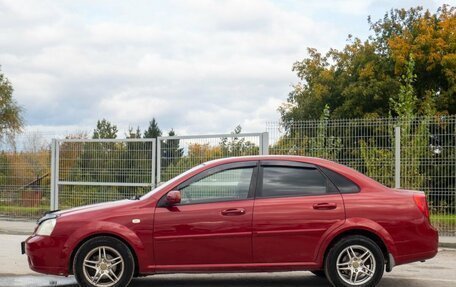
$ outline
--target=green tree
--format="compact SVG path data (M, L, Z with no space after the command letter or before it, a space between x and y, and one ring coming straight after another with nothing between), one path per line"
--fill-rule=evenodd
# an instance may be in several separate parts
M20 132L23 126L22 109L13 98L13 88L10 82L4 75L0 69L0 140L4 137L11 137Z
M161 157L162 161L161 162L162 168L166 169L169 165L173 165L176 162L181 158L183 154L183 150L180 146L180 140L178 139L168 139L164 141L163 141L161 145ZM168 136L176 136L176 134L172 128L168 133Z
M154 117L149 123L149 127L145 130L143 138L153 138L157 139L157 138L162 136L162 132L160 128L159 127L158 123ZM144 158L150 158L154 147L152 142L145 142ZM157 164L156 160L154 164ZM161 171L157 171L155 172L159 172ZM148 161L151 162L151 161L152 160Z
M421 170L421 163L423 159L430 157L429 140L430 136L429 125L430 117L434 111L434 106L430 102L430 97L427 97L424 106L424 116L417 118L415 117L419 102L417 98L415 89L413 84L416 80L414 55L410 54L408 59L404 73L400 78L401 84L398 96L390 99L391 110L398 116L395 124L401 128L401 186L407 188L424 190L426 177L425 171ZM371 139L367 141L363 140L360 141L361 155L366 165L367 175L375 178L380 176L385 179L384 183L390 186L393 185L392 179L394 170L393 166L394 152L393 148L383 148L377 147L374 141ZM394 138L392 129L390 129L390 138Z
M234 136L229 139L227 138L221 138L220 145L219 143L223 157L234 156L257 155L259 152L259 147L252 142L245 139L247 138ZM241 125L237 125L231 134L233 135L237 135L241 134L242 130Z
M8 185L9 167L8 157L6 155L4 151L3 150L0 154L0 191L3 192L3 190L2 189L6 187Z
M127 134L126 133L126 138L129 139L136 139L134 138L138 139L141 138L141 131L139 127L140 126L138 126L135 131L133 128L134 127L129 127Z
M397 116L396 111L390 109L390 97L397 98L403 87L401 78L406 72L410 54L414 54L416 80L411 83L418 101L415 112L422 115L430 101L436 103L435 108L438 113L456 114L456 38L453 34L456 29L456 8L444 5L435 13L425 11L420 7L408 9L397 9L387 13L383 19L376 22L369 21L373 34L366 41L349 36L349 41L342 50L330 49L325 55L314 49L308 48L308 57L294 64L293 68L300 80L293 88L286 102L279 107L282 119L286 126L300 120L317 119L327 103L332 108L331 112L332 118L346 118L375 117L392 115Z
M161 172L161 176L162 180L167 180L184 171L176 167L177 165L181 166L185 165L182 163L183 149L184 148L180 148L180 139L166 139L161 142L161 153L160 157L161 161L161 167L162 171L156 171ZM168 136L176 136L176 134L172 128L168 133Z
M114 125L110 122L105 119L100 120L97 121L97 125L95 129L94 130L92 138L95 139L115 139L117 136L118 129L116 125Z
M420 7L408 9L395 9L386 14L384 18L374 23L369 21L371 28L375 34L372 38L381 53L387 56L391 64L392 71L396 76L405 74L408 65L409 55L414 54L414 72L416 76L413 86L418 100L424 101L432 90L432 98L436 104L436 110L441 113L456 114L456 38L454 32L456 28L456 8L448 5L442 5L435 14ZM421 112L424 108L419 104L418 108Z
M76 163L72 172L68 174L69 180L95 182L116 182L122 179L122 166L120 165L123 152L125 148L123 144L111 142L84 142L82 148L82 152L77 158ZM117 126L104 119L97 121L96 127L93 132L92 139L116 139L118 130ZM68 143L68 147L62 147L60 151L64 152L67 148L69 152L76 147L73 143ZM116 187L108 187L111 188L113 193L117 193Z
M147 129L144 133L144 138L156 138L162 136L162 132L158 125L158 124L154 117L149 123L149 127Z
M128 170L128 166L124 163L123 158L126 148L125 144L112 142L90 142L78 143L64 143L60 149L61 154L67 154L66 164L68 164L68 158L75 162L71 164L70 171L63 174L62 180L94 182L125 182L129 173L123 171ZM61 191L63 200L61 205L69 207L109 200L119 199L119 190L124 193L128 192L115 186L95 187L87 187L85 186L71 187L66 186ZM93 132L92 139L116 139L118 130L117 126L105 119L97 121L96 127ZM83 149L80 153L74 153L75 150ZM133 129L129 130L130 131L132 136ZM74 194L79 194L75 198Z
M129 183L151 183L151 170L152 152L146 148L148 143L140 141L127 141L119 152L121 155L121 159L117 164L120 171L117 178L118 182ZM118 187L118 190L121 195L125 197L130 197L133 195L139 195L144 194L147 190L147 188L141 187ZM130 127L126 136L127 139L141 139L141 131L139 127L135 129Z
M326 105L321 113L319 120L315 121L310 121L310 125L302 125L298 123L294 124L288 128L288 133L284 136L271 147L270 152L272 154L288 154L319 157L333 160L337 160L339 153L342 149L342 140L339 136L335 136L330 129L330 109L328 105Z

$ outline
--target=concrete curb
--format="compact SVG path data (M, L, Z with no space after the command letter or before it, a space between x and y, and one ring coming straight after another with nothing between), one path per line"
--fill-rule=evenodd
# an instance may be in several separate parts
M49 275L16 275L0 274L0 286L17 287L29 286L44 287L50 287L54 286L65 287L77 287L78 285L74 277L73 276L69 277L65 277Z
M7 230L0 228L0 234L15 235L31 235L31 232L19 231L11 230Z
M456 249L456 243L443 242L439 242L439 247L441 248L445 248Z
M439 239L439 247L445 248L449 248L456 249L456 236L440 236Z

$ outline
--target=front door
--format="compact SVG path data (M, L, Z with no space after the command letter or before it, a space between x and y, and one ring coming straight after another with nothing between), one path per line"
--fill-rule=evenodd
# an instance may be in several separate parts
M257 161L249 162L227 164L209 169L194 177L174 189L180 190L182 199L181 204L170 207L158 205L155 212L154 227L154 242L155 258L157 271L162 270L179 268L183 269L208 268L231 264L252 263L252 233L253 195L256 181L251 179L256 177L257 169Z
M302 163L275 161L264 161L260 171L260 181L254 207L253 230L253 254L255 263L310 263L315 261L320 240L328 229L341 225L345 219L344 205L341 195L331 182L324 176L316 166Z

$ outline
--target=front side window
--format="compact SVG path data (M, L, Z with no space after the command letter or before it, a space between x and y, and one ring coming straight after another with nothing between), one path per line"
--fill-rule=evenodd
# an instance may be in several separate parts
M224 201L239 200L248 198L253 171L255 167L245 167L243 168L235 168L221 171L207 176L199 180L193 182L181 189L181 204L188 204L203 203Z
M326 194L328 189L327 186L327 179L322 175L318 169L314 168L289 167L281 166L263 166L263 182L262 186L261 197L287 197L294 196L317 195Z

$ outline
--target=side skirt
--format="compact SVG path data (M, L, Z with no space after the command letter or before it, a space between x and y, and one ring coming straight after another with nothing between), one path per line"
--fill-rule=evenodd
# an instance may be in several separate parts
M155 273L196 273L219 272L264 272L277 271L320 270L321 266L313 262L287 262L285 263L253 263L231 264L208 264L186 265L159 265L155 266Z

